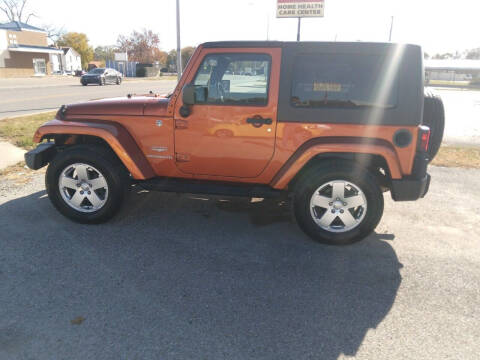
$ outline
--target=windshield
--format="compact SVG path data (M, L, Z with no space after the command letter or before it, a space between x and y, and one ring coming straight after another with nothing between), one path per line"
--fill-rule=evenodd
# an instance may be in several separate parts
M103 68L96 68L91 70L87 73L92 74L104 74L102 73L106 70Z

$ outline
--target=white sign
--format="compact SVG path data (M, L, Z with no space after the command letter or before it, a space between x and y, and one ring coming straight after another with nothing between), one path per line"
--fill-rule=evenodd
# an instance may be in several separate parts
M277 18L288 18L293 17L297 18L306 17L324 17L324 12L325 0L277 0Z
M128 56L126 52L124 53L114 53L115 59L115 61L128 61Z

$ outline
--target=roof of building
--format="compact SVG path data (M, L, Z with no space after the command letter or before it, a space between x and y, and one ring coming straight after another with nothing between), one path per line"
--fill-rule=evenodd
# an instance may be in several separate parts
M8 23L0 24L0 29L13 30L18 31L27 30L45 32L45 30L25 23L17 21L13 21Z
M70 49L74 54L76 54L78 56L79 56L78 52L74 49L70 47L62 47L62 49L65 55L67 54Z
M63 50L52 47L44 46L26 45L22 45L17 44L13 45L10 45L8 48L9 51L26 52L51 53L62 53L62 51Z
M429 70L448 71L480 71L480 60L458 59L452 59L440 60L434 59L432 60L424 60L425 65L425 69Z

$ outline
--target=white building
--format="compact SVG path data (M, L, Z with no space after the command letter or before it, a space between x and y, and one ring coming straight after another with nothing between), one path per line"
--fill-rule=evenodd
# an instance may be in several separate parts
M425 60L425 66L426 78L427 82L430 80L465 81L470 81L476 79L480 79L480 60L456 59L437 60Z
M73 48L67 47L63 47L65 48L62 48L64 53L63 56L63 67L64 71L69 72L74 72L82 69L81 57Z

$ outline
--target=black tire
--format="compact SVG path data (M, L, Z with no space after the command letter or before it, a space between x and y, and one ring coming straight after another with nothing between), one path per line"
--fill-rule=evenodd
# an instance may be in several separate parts
M81 223L101 223L110 219L119 211L128 191L130 185L129 174L123 165L113 152L112 150L99 145L88 144L90 145L78 145L72 146L58 153L48 166L45 179L46 187L48 195L51 201L60 213L74 221ZM103 175L108 185L108 194L106 202L98 211L85 213L77 210L69 206L61 196L59 186L59 178L63 170L71 164L82 163L90 165L99 170Z
M87 83L85 82L81 82L83 86L87 86Z
M106 83L105 78L100 78L99 83L100 86L104 86Z
M376 179L368 170L357 166L352 162L339 160L333 161L329 160L319 164L307 170L295 184L293 206L296 219L302 230L314 240L318 242L330 245L345 245L354 243L361 240L372 232L378 224L382 216L384 205L383 195L379 185ZM366 212L360 223L350 230L343 232L336 232L325 230L316 223L311 213L310 204L310 200L315 191L324 184L334 180L343 180L355 184L363 193L367 201Z
M430 91L425 91L424 102L423 124L429 127L431 132L430 137L429 146L427 151L431 162L436 155L441 145L443 138L445 123L445 115L443 103L440 97L436 96Z
M122 81L121 77L117 77L116 84L119 85L120 85Z

